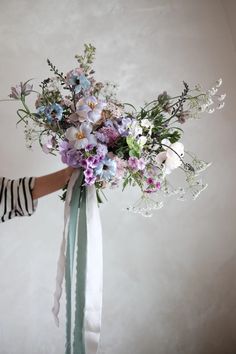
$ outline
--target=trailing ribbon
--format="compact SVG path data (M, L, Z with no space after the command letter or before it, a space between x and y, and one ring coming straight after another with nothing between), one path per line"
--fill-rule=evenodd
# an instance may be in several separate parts
M102 250L102 233L95 186L82 187L83 175L72 174L71 180L68 185L67 195L65 205L64 221L65 221L62 244L58 262L56 290L54 296L54 303L53 312L57 324L59 324L58 316L59 312L61 292L63 279L62 274L65 274L66 292L66 339L65 354L96 354L98 349L101 327L102 293L103 273ZM73 310L73 298L72 288L74 277L75 279L75 294L74 308ZM74 323L74 329L72 332L72 324L73 312L75 308ZM76 254L76 267L74 267L74 262ZM73 347L71 345L73 336ZM66 249L66 258L65 255L65 247ZM65 236L67 232L67 240Z

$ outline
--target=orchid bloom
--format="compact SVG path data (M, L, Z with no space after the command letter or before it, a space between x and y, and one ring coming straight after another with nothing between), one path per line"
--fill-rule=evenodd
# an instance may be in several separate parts
M96 137L91 133L92 131L92 127L90 123L84 122L78 128L72 127L68 128L66 131L66 136L67 140L73 144L74 148L78 149L82 149L91 144L92 145L96 145L97 143Z

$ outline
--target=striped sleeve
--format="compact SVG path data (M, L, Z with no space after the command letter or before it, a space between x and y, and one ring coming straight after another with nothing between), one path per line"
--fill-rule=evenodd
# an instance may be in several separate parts
M14 180L11 180L4 177L0 177L0 222L4 222L17 216L31 216L36 209L37 205L37 200L33 200L32 191L34 187L35 179L34 177L26 177Z

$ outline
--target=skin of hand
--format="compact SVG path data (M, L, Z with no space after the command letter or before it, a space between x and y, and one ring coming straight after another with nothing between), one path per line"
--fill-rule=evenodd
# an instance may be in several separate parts
M35 182L34 187L32 193L33 199L37 199L44 196L59 190L65 186L69 180L72 174L75 169L71 167L67 167L67 168L61 170L44 176L38 177L35 178Z

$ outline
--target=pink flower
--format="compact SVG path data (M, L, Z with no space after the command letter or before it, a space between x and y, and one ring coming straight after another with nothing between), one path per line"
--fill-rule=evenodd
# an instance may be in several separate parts
M145 163L143 159L142 158L138 159L137 157L131 156L128 161L128 166L132 169L137 171L140 170L142 170L140 171L144 170L145 166Z

